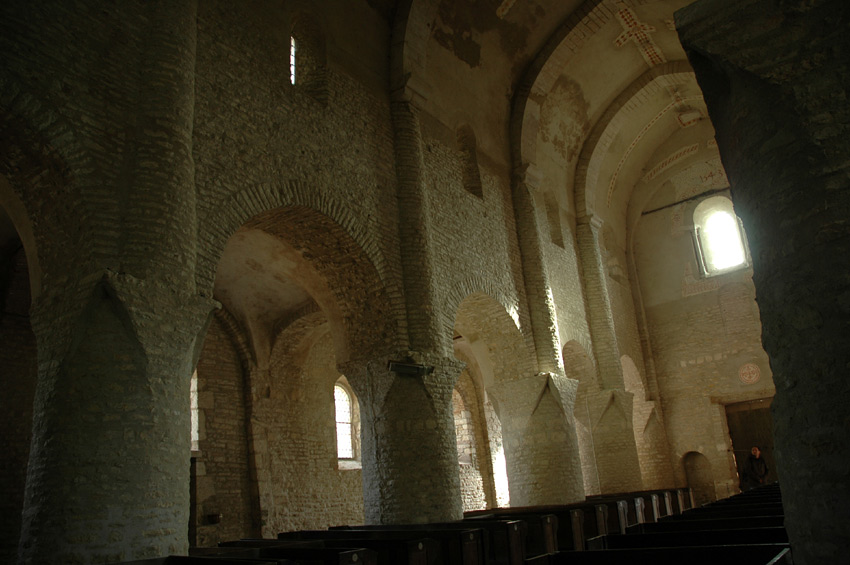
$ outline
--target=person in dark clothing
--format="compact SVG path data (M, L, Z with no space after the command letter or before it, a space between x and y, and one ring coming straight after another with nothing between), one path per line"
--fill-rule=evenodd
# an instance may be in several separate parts
M743 465L741 481L741 489L745 491L756 487L760 485L764 484L768 471L767 465L761 455L760 450L758 446L754 446Z

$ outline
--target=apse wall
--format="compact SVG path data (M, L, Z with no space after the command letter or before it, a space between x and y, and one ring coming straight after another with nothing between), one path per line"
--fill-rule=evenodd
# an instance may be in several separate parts
M654 356L658 388L678 484L685 484L684 456L690 452L702 453L710 465L717 497L733 495L738 489L738 479L726 419L725 404L772 397L775 391L767 357L761 345L761 329L750 267L711 277L703 275L697 262L694 239L693 211L700 202L711 195L723 194L728 184L713 147L703 147L698 158L681 165L658 181L658 187L665 182L667 189L649 200L635 230L634 255L649 338Z

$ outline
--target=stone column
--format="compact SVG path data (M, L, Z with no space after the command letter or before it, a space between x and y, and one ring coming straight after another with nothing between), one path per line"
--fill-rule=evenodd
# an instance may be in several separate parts
M540 230L531 193L539 189L540 181L538 171L532 165L526 165L522 171L516 171L514 175L512 193L518 240L521 252L524 286L527 295L533 341L539 372L563 374L563 364L561 358L561 344L557 329L557 315L540 237Z
M523 506L547 504L564 504L585 499L573 410L578 381L550 373L540 373L534 376L496 384L486 391L494 400L502 425L502 435L509 480L511 506Z
M586 306L600 386L604 389L624 389L624 383L620 361L619 345L617 339L607 281L607 276L601 250L600 233L602 222L597 216L585 216L577 219L577 244L580 262L582 267Z
M40 99L56 107L57 129L47 120L27 124L55 143L71 137L62 187L42 186L36 178L26 191L40 211L36 240L44 243L42 291L33 307L32 322L38 345L38 379L19 555L22 563L81 563L122 561L186 552L189 505L189 389L192 370L213 301L200 297L195 282L197 235L193 156L194 83L196 3L191 0L109 4L47 0L37 3L7 3L3 7L3 56L13 70L3 77L18 81L21 69L39 68L32 80L20 80L20 88L37 90ZM73 230L47 230L48 225L62 224L70 210L75 214Z
M850 507L850 426L848 421L850 349L850 294L847 275L850 271L850 106L846 98L850 64L850 3L843 0L784 1L780 0L701 0L676 13L677 29L703 91L731 188L735 209L746 229L753 262L753 278L762 321L764 347L769 357L777 392L772 403L777 467L783 493L786 525L796 564L835 563L845 558L850 529L846 508Z
M400 93L395 93L391 108L395 138L395 156L398 185L399 233L401 263L407 312L407 326L408 348L425 351L439 348L441 332L437 312L433 271L433 252L428 243L434 239L424 177L424 162L418 106L422 104L424 96L409 85Z
M616 333L600 239L601 221L597 216L586 216L577 219L577 241L580 260L582 266L586 305L597 371L597 390L590 389L586 394L600 487L602 493L642 490L641 474L632 420L633 395L626 392L620 358L619 344Z
M371 359L346 363L339 368L355 391L360 402L362 443L361 448L365 519L370 524L418 523L459 520L463 514L460 486L457 447L452 407L452 391L464 365L455 359L412 352L405 352L395 356L377 356ZM387 363L392 360L403 362L405 366L391 371Z
M54 563L119 561L187 551L190 439L189 392L190 380L213 302L132 277L108 272L98 284L80 286L83 298L73 292L50 295L48 291L32 310L33 329L38 341L39 379L36 393L32 442L24 506L20 554L21 563ZM66 305L82 299L81 307L69 311Z

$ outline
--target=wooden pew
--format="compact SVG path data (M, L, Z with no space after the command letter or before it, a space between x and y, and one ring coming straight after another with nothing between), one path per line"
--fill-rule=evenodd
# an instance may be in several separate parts
M339 530L344 531L374 531L387 532L392 531L403 532L399 535L407 535L414 530L419 534L435 540L439 543L443 562L447 565L484 565L485 561L484 536L484 530L468 525L462 525L458 526L454 525L444 527L438 524L388 525L340 526L331 528L327 531Z
M681 563L689 565L715 565L719 563L746 563L750 565L793 565L787 544L753 544L751 545L731 545L622 549L612 549L603 551L561 552L525 560L527 565L609 565L613 564L646 565L655 565L673 563Z
M678 520L663 520L659 522L638 524L627 528L627 534L634 533L673 532L707 530L748 528L781 527L784 523L784 516L776 515L774 516L749 516L729 518L712 518L708 517L700 519Z
M341 548L305 546L281 544L276 545L264 543L251 547L249 543L257 540L240 540L250 542L238 550L232 547L221 557L228 559L240 559L273 560L282 560L286 563L317 565L376 565L377 557L372 550L364 548ZM214 561L208 565L216 565ZM211 556L207 559L216 559ZM259 540L263 542L270 540Z
M789 543L785 527L779 527L731 529L700 530L669 532L635 533L624 535L612 535L602 536L588 540L588 550L664 547L726 545Z
M527 531L527 523L521 520L509 520L505 519L491 520L481 518L473 521L445 522L426 524L393 525L381 526L361 526L333 528L329 531L349 531L350 529L382 532L389 529L396 530L410 531L412 535L418 535L427 536L429 530L434 528L449 529L455 529L463 531L474 529L482 531L483 551L485 562L492 565L522 565L525 555Z
M680 516L675 517L678 520L702 519L711 518L730 518L750 516L772 516L783 515L784 510L781 504L775 503L770 503L766 504L758 504L727 506L719 506L709 505L687 511Z
M192 556L168 556L166 557L156 558L123 562L122 565L299 565L295 562L285 562L277 560L266 560L229 558L224 556L214 557Z
M305 530L278 534L278 540L307 540L323 544L328 547L365 547L375 551L378 565L436 565L443 562L442 549L438 541L427 537L428 531L394 531L333 529L331 530Z
M532 511L515 513L511 512L499 512L498 517L502 519L523 521L526 525L525 548L525 556L531 556L546 553L552 553L558 550L558 541L559 519L555 514L545 511L539 513ZM483 516L465 518L462 523L471 524L476 524L481 520L488 520Z

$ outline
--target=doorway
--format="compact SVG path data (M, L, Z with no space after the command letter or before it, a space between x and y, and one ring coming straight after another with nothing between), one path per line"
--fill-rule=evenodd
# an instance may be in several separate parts
M770 412L771 398L726 405L727 421L739 477L741 476L743 465L750 453L752 446L758 446L768 468L768 472L765 482L770 483L778 480L774 455L773 422Z

